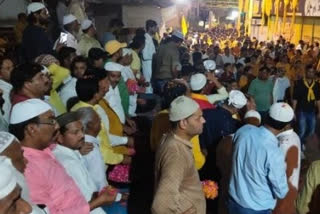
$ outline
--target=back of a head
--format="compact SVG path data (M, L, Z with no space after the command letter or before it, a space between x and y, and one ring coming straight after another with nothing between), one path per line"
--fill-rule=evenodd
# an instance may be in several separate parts
M80 101L86 102L91 101L95 94L99 92L99 84L97 79L95 78L88 78L84 79L78 79L76 85L76 92Z
M18 66L13 70L11 74L10 81L13 87L13 89L16 93L17 92L23 88L24 84L26 81L30 81L34 76L43 70L43 67L40 65L36 63L25 63Z
M185 95L187 91L187 86L182 83L176 80L173 80L168 82L164 85L163 94L163 98L162 108L165 109L169 108L172 101L176 98L180 96Z
M57 117L56 119L60 127L60 133L63 134L67 131L66 127L68 124L79 120L78 116L76 112L68 112L66 113L65 113Z
M279 103L275 103L271 106L269 111L268 116L265 123L271 127L279 131L280 131L284 128L289 124L291 123L294 117L294 112L290 105L286 103L280 102Z
M73 53L76 53L76 49L71 47L70 47L65 46L61 48L58 53L58 57L61 64L62 63L63 65L63 60L69 57L71 57L69 56Z
M78 119L81 121L84 128L86 130L89 123L93 122L97 122L96 121L92 121L93 119L94 114L96 114L95 110L93 108L89 107L83 107L85 108L81 108L76 111L77 115L78 115Z
M121 20L119 19L112 19L109 24L109 27L112 28L119 27L123 27L124 26Z
M157 26L157 25L156 21L149 19L151 20L147 20L146 23L146 28L147 32L150 28Z

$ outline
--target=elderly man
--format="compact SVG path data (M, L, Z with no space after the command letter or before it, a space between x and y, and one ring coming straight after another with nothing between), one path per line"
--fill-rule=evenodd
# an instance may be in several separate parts
M73 180L66 172L62 165L61 166L52 153L50 145L57 140L58 132L59 127L50 106L42 100L36 99L29 99L15 105L12 110L9 128L10 132L16 136L20 141L24 152L23 155L27 159L28 163L24 173L30 192L30 198L34 203L46 206L51 214L58 214L62 213L75 214L87 214L92 210L105 204L109 201L109 195L107 192L103 193L95 200L88 202L86 200Z
M14 168L11 163L11 162L8 158L1 156L0 157L0 169L1 173L0 178L0 213L7 214L27 214L31 213L32 209L30 205L24 200L22 199L21 194L21 188L17 182L17 180L14 173Z
M29 195L29 189L27 185L23 174L25 170L26 166L26 161L24 157L23 156L23 152L21 148L21 146L16 138L11 134L7 132L0 132L0 155L5 157L9 159L13 166L13 172L16 178L17 183L18 183L21 188L21 197L31 205L31 201ZM32 205L32 214L44 214L44 213L39 207L34 205L33 207Z
M169 118L173 125L172 133L169 133L164 136L156 152L155 167L155 191L154 200L152 206L152 213L180 214L187 213L205 214L206 210L206 207L204 195L197 171L195 167L192 152L192 145L190 141L194 136L201 133L205 121L202 116L202 112L198 104L190 98L184 96L180 96L171 103L170 109Z
M59 38L56 41L54 47L55 50L57 46L60 42L61 43L65 44L65 46L74 48L75 49L78 51L78 42L76 36L78 34L80 27L80 25L77 19L74 15L68 14L63 17L63 20L64 32L61 33Z
M85 19L81 24L81 28L83 32L83 33L79 42L78 46L78 50L79 54L83 56L88 57L89 50L92 48L98 48L102 49L101 45L100 44L96 39L95 37L96 35L96 29L92 21L87 19Z
M228 205L229 213L235 214L250 213L269 214L275 208L277 199L281 199L285 197L288 191L288 186L285 165L285 161L283 153L278 146L278 141L277 136L284 131L286 126L294 119L294 111L287 103L276 103L271 106L265 125L259 128L249 125L243 127L237 131L233 139L234 143L232 160L233 162L229 187L229 198Z

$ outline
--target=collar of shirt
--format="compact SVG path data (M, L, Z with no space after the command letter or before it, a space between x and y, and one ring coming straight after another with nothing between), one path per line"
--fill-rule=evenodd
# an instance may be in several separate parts
M97 145L99 145L99 141L96 137L89 135L85 135L85 142L93 143Z
M287 130L283 132L281 132L281 133L277 135L278 140L279 139L283 137L285 137L292 134L293 133L293 129L289 129L291 130Z
M5 89L9 91L11 90L13 86L9 83L1 79L0 80L0 88L4 90Z
M268 129L264 126L262 126L258 129L260 129L264 132L266 132L264 133L268 136L266 137L269 137L271 141L278 143L278 140L274 134Z
M173 134L173 137L177 140L184 144L186 146L190 148L191 149L192 149L192 145L191 142L184 139L183 139L175 134Z
M31 98L25 95L21 94L14 93L12 97L12 106L20 102L22 102L26 100L31 99Z
M60 152L61 153L66 155L69 156L74 157L72 158L77 159L81 160L82 156L79 151L70 149L70 148L60 145L57 145L55 148L55 150Z
M47 148L43 150L34 149L29 147L22 146L23 152L24 150L24 155L30 157L45 159L55 159L54 155L53 155L50 147Z

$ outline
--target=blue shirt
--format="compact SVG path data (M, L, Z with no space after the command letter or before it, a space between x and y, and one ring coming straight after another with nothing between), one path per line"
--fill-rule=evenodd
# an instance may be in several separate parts
M284 155L278 146L278 141L274 134L264 127L263 126L259 128L251 125L246 125L237 131L233 139L234 146L233 163L229 188L229 194L233 199L236 202L243 207L259 211L262 210L272 209L275 207L277 198L281 199L285 197L288 191L288 187L286 173L286 169Z

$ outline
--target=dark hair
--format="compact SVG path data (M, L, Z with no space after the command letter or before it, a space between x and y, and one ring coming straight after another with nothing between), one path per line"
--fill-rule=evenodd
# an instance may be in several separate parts
M61 48L58 53L58 58L62 66L64 63L64 59L70 57L71 54L76 52L76 49L71 47L67 47L65 46Z
M7 56L0 56L0 70L2 66L4 61L7 60L9 60L13 62L13 59L11 57Z
M143 36L135 36L132 41L132 42L129 46L129 48L135 49L139 49L140 48L144 45L145 45L145 37Z
M305 71L307 72L311 69L313 69L313 65L311 64L307 64L305 67Z
M39 117L37 116L21 123L15 124L9 124L9 132L15 136L20 141L21 141L25 138L25 134L24 134L26 126L33 123L33 124L37 124L39 121Z
M76 56L78 57L75 57L71 64L71 75L73 76L76 63L77 63L81 62L86 64L88 67L87 60L85 57L81 56Z
M60 127L60 133L63 134L67 131L67 127L66 126L71 123L77 121L79 121L78 114L75 112L68 112L66 113L65 113L57 117L56 119Z
M124 25L120 19L114 18L116 19L112 19L109 23L109 27L111 28L116 27L123 27Z
M103 69L99 68L91 68L87 70L85 74L85 76L90 76L90 77L98 80L99 81L100 81L106 78L107 76L107 71Z
M187 87L183 84L174 80L168 82L164 85L163 92L163 97L162 108L165 109L169 108L172 101L176 98L180 96L185 95L187 91Z
M146 28L147 32L150 28L157 26L157 22L153 20L149 19L151 20L147 20L146 23Z
M138 28L135 33L137 37L144 37L146 32L143 28Z
M63 26L66 31L71 32L73 24L73 22L66 24Z
M267 66L264 66L260 68L259 71L260 72L266 71L268 73L272 72L271 71Z
M224 69L227 68L227 67L233 65L230 63L225 63L224 65Z
M34 76L40 72L43 68L40 64L34 63L25 63L18 66L13 70L11 74L10 81L13 87L13 89L16 93L17 92L23 88L25 82L30 81Z
M99 92L99 82L97 79L93 78L87 78L85 79L78 79L76 83L76 92L79 99L80 100L84 102L85 102L91 101L95 94Z
M277 130L283 130L281 129L285 128L285 126L291 123L291 121L289 122L281 122L276 120L272 118L268 115L266 119L266 122L265 123L271 127Z
M28 16L24 13L19 13L17 16L19 20L23 18L23 17L27 17Z

